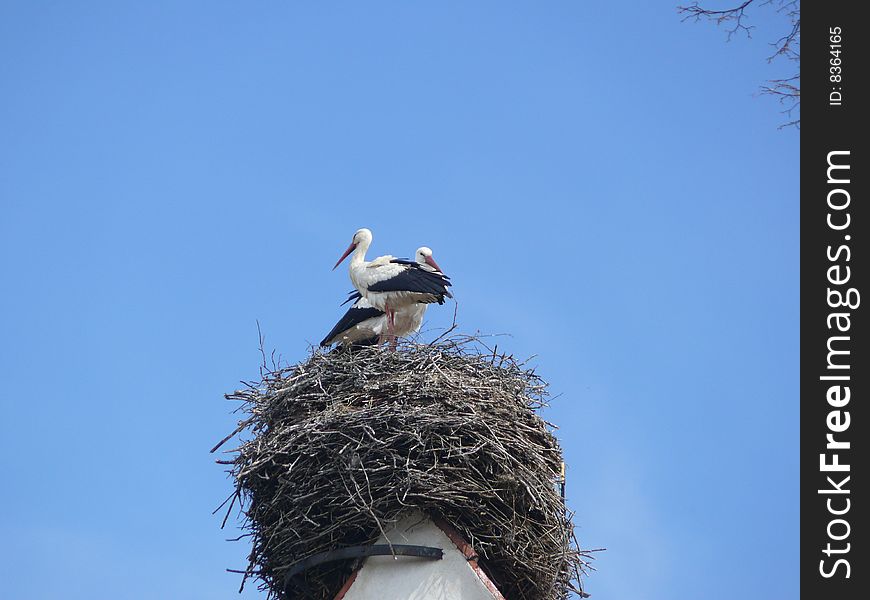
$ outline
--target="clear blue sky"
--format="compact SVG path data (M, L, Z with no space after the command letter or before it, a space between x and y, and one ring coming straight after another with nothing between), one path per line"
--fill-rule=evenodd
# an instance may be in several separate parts
M585 547L607 547L586 585L595 599L784 599L798 596L798 131L776 129L784 119L773 100L754 95L763 80L788 74L786 65L766 64L778 21L767 9L754 12L755 37L731 41L712 25L681 23L672 2L582 2L0 2L0 339L0 449L4 482L0 502L0 578L5 599L233 599L239 580L223 569L243 567L247 544L222 541L238 534L210 514L232 485L207 452L236 422L222 394L257 375L257 318L271 347L294 362L336 322L349 281L345 269L329 271L359 226L374 230L373 254L408 255L425 243L454 281L461 330L513 334L499 345L534 361L557 397L546 417L558 424L569 467L568 496ZM451 308L430 309L427 328L449 325Z

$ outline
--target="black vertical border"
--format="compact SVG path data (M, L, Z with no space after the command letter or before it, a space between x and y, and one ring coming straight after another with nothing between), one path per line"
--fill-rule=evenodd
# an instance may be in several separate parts
M857 13L863 3L843 1L803 3L801 50L801 399L801 471L800 566L802 595L807 598L846 600L870 597L867 587L869 565L866 547L870 540L865 530L867 494L857 490L870 486L866 470L856 455L868 453L867 409L870 366L865 351L868 335L866 312L870 309L870 291L865 284L869 267L866 250L870 229L866 180L870 177L865 148L867 132L865 111L870 110L867 93L868 63L858 55L870 51L870 27ZM853 287L862 295L857 308L829 306L828 289L845 292ZM832 81L832 31L841 30L841 82ZM828 183L828 156L831 151L849 151L836 157L836 162L849 164L851 169L832 172L833 178L849 177L849 184ZM835 408L826 396L831 385L848 385L851 393L849 403ZM837 362L850 368L828 369L828 343L831 336L849 336L833 343L851 354L835 356ZM849 207L834 212L828 205L828 193L841 188L849 193ZM849 471L822 472L819 455L826 454L829 464L836 452L840 464L849 464ZM850 313L839 325L850 324L848 333L829 327L830 313ZM850 443L850 449L826 449L828 433L838 441ZM827 224L828 214L836 225L842 225L848 212L850 226L837 232ZM834 286L828 276L843 278L848 265L850 281ZM841 192L833 192L833 204L844 204L846 196ZM821 380L825 375L847 375L849 381ZM832 434L828 418L835 428L843 428L848 410L849 428ZM841 105L832 105L831 95L835 91L842 93ZM850 493L819 493L838 486ZM846 552L826 554L829 542L833 549ZM848 506L848 512L835 516L830 510L841 511ZM845 564L834 565L841 558L849 562L848 573ZM834 572L825 578L820 571ZM838 264L840 270L827 271Z

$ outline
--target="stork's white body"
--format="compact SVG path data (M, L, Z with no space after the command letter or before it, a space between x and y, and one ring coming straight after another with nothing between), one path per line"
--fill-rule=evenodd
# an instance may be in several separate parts
M389 308L395 310L409 308L418 303L429 303L438 301L435 295L409 291L392 291L378 292L368 290L371 286L377 283L387 281L404 273L411 267L407 265L394 263L395 257L389 255L380 257L370 262L365 262L364 252L355 252L354 258L359 257L357 261L352 260L350 264L350 279L358 291L370 302L372 307L385 311Z
M420 330L428 304L418 303L413 305L400 308L396 312L394 318L395 336L407 336Z

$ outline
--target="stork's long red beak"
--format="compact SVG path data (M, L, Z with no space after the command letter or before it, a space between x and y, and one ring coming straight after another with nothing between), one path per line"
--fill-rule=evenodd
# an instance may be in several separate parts
M429 256L425 258L425 262L439 272L442 272L441 269L436 262L432 256Z
M339 265L350 253L354 251L357 246L357 243L351 243L350 245L335 265L332 270L335 270Z

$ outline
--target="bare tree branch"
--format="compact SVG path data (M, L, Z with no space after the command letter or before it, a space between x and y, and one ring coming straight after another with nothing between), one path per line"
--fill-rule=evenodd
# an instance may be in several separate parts
M747 10L754 5L775 7L776 11L788 20L789 26L787 33L771 44L774 52L766 59L769 63L780 57L797 63L796 70L789 78L768 80L765 85L760 86L760 92L777 98L789 120L780 126L780 129L790 126L800 127L800 69L799 65L800 55L800 0L746 0L739 4L728 8L716 10L703 6L697 1L690 5L677 7L677 12L683 16L682 20L696 22L704 19L725 27L728 42L736 34L743 32L750 38L754 27L748 24Z
M738 6L732 8L721 10L713 10L704 8L697 2L689 6L678 6L678 12L684 14L683 21L692 20L696 22L703 18L713 21L718 25L728 24L727 33L727 39L730 40L734 34L741 31L745 32L748 37L751 37L751 29L754 27L745 25L744 20L746 16L745 9L757 0L747 0Z

